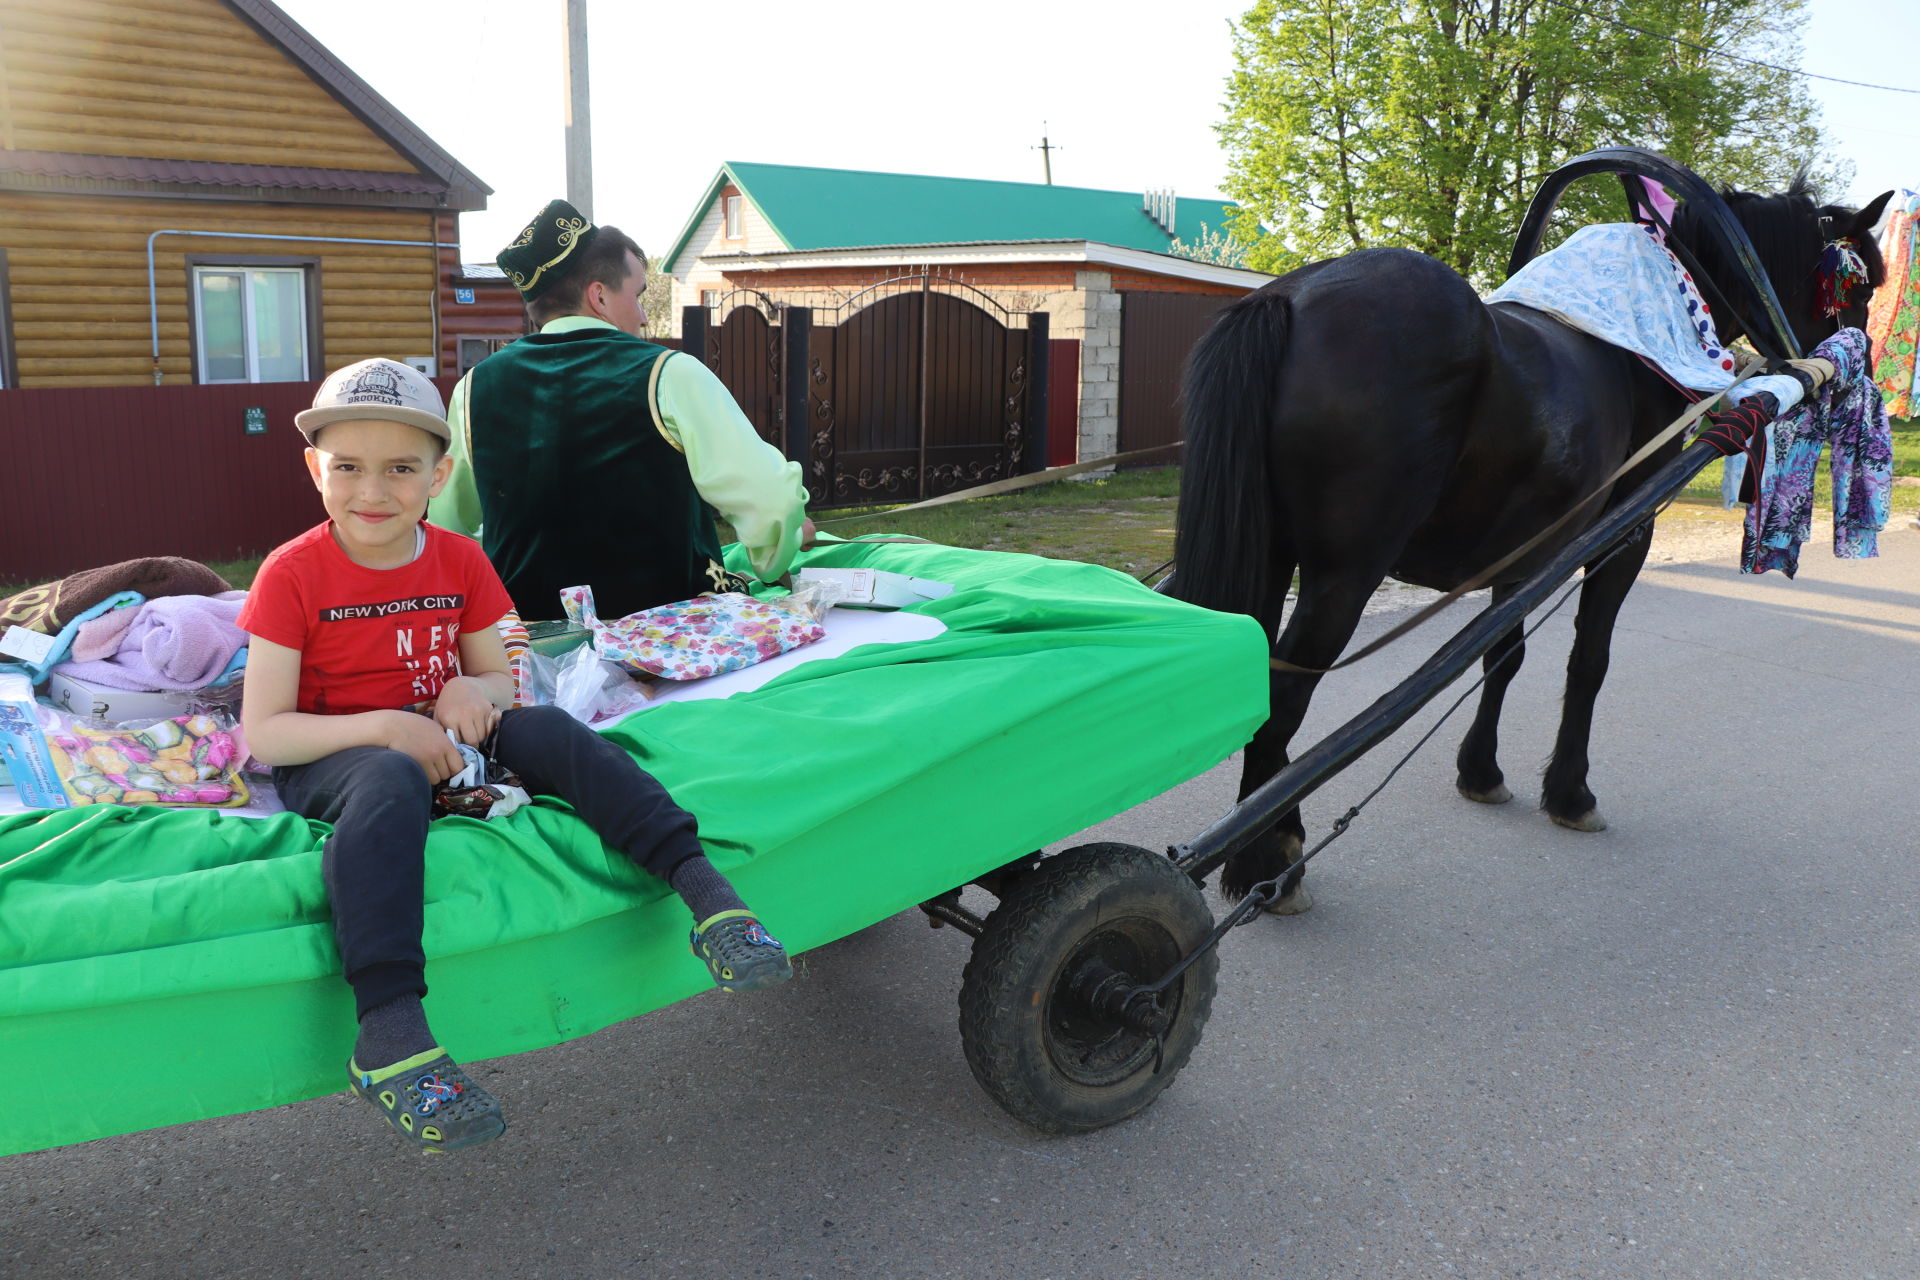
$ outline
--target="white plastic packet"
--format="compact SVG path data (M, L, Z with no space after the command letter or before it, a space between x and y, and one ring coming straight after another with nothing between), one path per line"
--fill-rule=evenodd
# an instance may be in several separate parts
M651 696L643 682L636 679L615 663L600 659L591 645L583 645L560 660L554 684L553 704L584 723L591 724L630 713L650 704Z

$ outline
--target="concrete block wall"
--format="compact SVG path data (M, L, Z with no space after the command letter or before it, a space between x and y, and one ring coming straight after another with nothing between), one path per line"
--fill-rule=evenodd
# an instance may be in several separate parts
M1079 441L1078 457L1084 461L1117 452L1119 433L1120 348L1122 295L1114 289L1110 271L1083 270L1076 273L1076 290L1081 306L1077 336L1081 339Z

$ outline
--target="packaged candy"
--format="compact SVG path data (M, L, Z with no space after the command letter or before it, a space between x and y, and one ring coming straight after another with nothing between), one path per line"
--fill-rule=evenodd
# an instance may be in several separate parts
M41 732L63 791L73 806L93 804L154 805L230 808L249 804L250 795L242 774L245 753L238 742L232 717L212 710L143 723L114 725L77 718L40 703L38 711Z
M717 594L661 606L608 622L597 619L589 586L562 589L561 598L569 621L590 631L598 655L642 675L680 681L703 678L746 667L825 637L825 631L812 615L802 609L785 607L785 601L761 601L740 593Z

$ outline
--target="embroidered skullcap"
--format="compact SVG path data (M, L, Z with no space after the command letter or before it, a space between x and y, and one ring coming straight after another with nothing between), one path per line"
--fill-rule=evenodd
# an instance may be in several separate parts
M564 263L573 255L589 246L599 229L566 200L557 199L548 203L522 230L512 243L500 252L495 261L529 303L546 291L565 271Z

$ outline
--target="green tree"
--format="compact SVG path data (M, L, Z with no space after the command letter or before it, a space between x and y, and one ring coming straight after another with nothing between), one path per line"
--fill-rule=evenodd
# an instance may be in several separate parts
M1274 272L1367 246L1398 245L1428 253L1482 284L1498 278L1529 200L1545 175L1566 159L1599 145L1640 145L1664 152L1715 182L1759 189L1782 188L1802 163L1826 178L1840 177L1837 164L1819 155L1818 110L1799 76L1715 57L1707 48L1791 67L1799 59L1797 32L1807 0L1258 0L1233 29L1236 60L1219 132L1229 156L1228 191L1241 206L1231 231L1248 245L1248 265ZM1618 189L1585 182L1567 195L1563 225L1624 214Z
M1216 231L1203 220L1200 224L1200 234L1191 242L1176 238L1169 247L1168 253L1192 260L1211 264L1238 268L1246 265L1248 245L1228 231Z
M671 334L678 319L671 304L673 277L661 269L659 263L649 260L647 280L642 297L643 309L648 318L647 336L656 338Z

